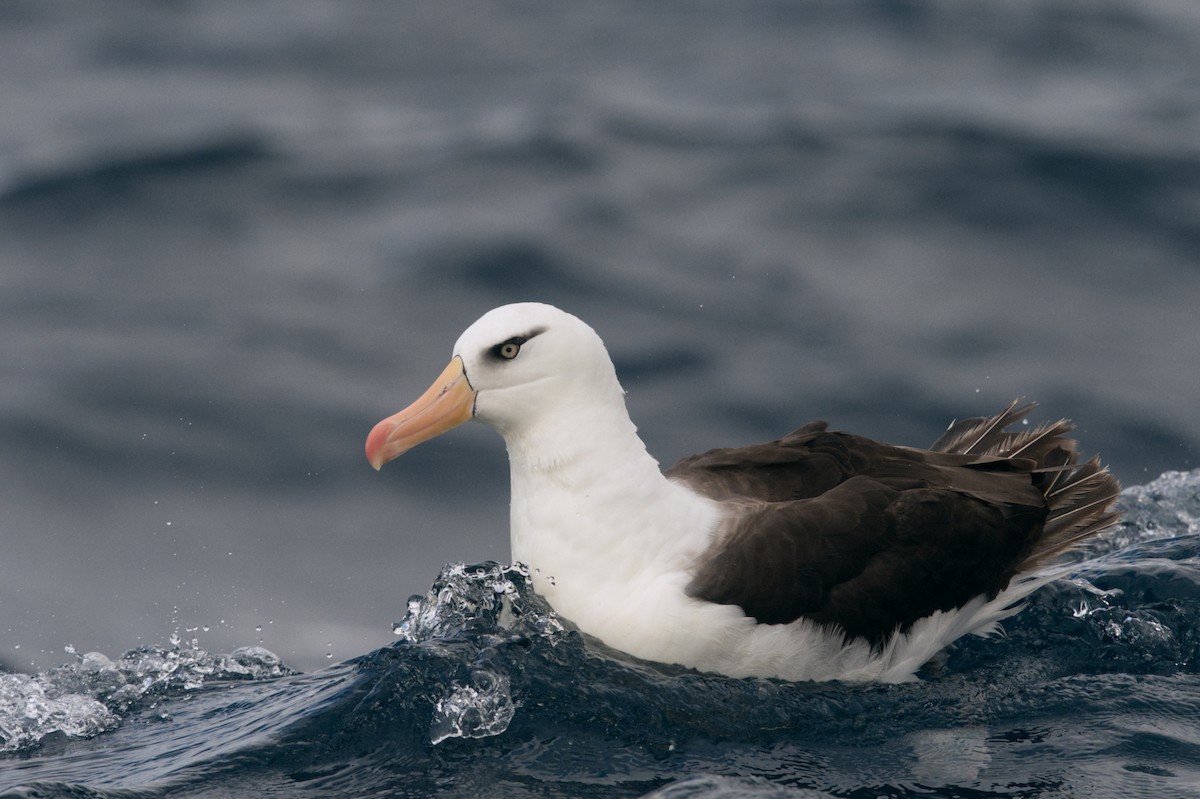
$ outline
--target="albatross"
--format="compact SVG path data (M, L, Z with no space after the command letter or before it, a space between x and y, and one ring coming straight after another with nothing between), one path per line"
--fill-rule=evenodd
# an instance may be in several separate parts
M511 558L528 566L534 589L578 629L639 658L733 676L793 680L906 681L950 643L965 634L988 635L1019 609L1023 599L1055 576L1046 563L1079 541L1115 523L1118 482L1093 458L1081 462L1065 420L1009 432L1034 406L1015 402L994 416L956 420L929 449L891 445L809 423L773 442L711 450L685 459L663 472L636 433L610 356L597 332L578 318L548 304L518 303L493 309L467 328L457 341L449 364L420 399L374 426L366 441L366 457L377 470L412 447L475 418L502 434L511 464Z

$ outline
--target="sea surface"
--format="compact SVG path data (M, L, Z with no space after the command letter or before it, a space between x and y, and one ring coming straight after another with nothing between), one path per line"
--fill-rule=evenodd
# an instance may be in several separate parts
M16 797L488 796L523 797L1196 797L1200 781L1200 470L1169 474L1122 494L1125 521L1061 563L1062 578L1039 591L999 638L962 640L915 682L895 685L787 682L728 678L634 660L572 629L530 590L525 569L490 563L447 566L426 594L411 598L395 644L313 673L295 675L261 647L215 656L179 642L170 650L141 648L114 661L94 652L36 676L0 675L0 793Z
M37 783L26 795L483 793L634 796L694 778L667 795L806 789L862 798L940 786L943 795L1184 795L1196 761L1194 527L1155 497L1190 507L1200 456L1200 5L1192 0L1085 0L638 2L239 0L0 1L0 680L4 680L0 793ZM1099 454L1126 486L1156 486L1106 551L1083 551L1071 578L1041 592L1000 641L966 641L921 684L884 688L741 683L632 663L552 624L512 572L445 574L452 596L500 596L527 609L522 619L404 627L407 597L425 592L446 563L508 563L508 474L501 439L469 424L372 472L361 450L370 427L416 398L445 365L458 334L488 308L522 299L552 302L589 322L608 344L641 435L664 466L702 449L769 440L812 420L895 443L928 446L953 418L996 412L1018 396L1041 402L1035 421L1071 417L1083 452ZM486 698L477 722L453 714Z

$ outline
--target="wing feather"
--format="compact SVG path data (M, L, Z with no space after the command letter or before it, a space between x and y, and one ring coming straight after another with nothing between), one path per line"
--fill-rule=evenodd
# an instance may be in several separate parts
M762 623L781 624L804 618L838 627L849 637L864 637L876 645L935 611L960 607L980 595L995 597L1017 573L1030 569L1117 521L1112 505L1120 486L1094 458L1080 465L1074 442L1064 436L1073 428L1065 419L1015 433L1004 428L1030 414L1035 404L1015 401L996 415L953 422L930 450L894 446L829 430L824 422L813 422L776 441L739 448L713 450L681 460L665 474L716 500L728 502L730 522L698 561L688 592L709 602L736 605Z

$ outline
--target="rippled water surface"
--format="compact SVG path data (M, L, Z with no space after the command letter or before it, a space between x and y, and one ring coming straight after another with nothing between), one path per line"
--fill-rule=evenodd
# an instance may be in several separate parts
M522 299L550 301L584 318L606 339L648 449L666 465L702 449L768 440L813 419L899 444L929 445L953 418L994 412L1019 395L1041 401L1043 418L1073 417L1085 452L1099 452L1127 485L1197 465L1200 208L1200 8L1188 2L769 3L489 3L451 0L417 10L392 2L108 2L81 15L67 5L14 0L0 4L0 527L0 661L24 670L58 666L65 646L112 652L200 632L208 649L263 645L306 671L385 645L397 598L420 589L445 561L506 560L507 480L502 442L478 425L459 429L373 474L361 454L370 426L420 394L442 367L458 334L487 308Z
M412 598L396 644L310 675L289 674L270 653L254 648L218 658L189 648L131 652L115 662L95 653L34 677L0 675L0 790L24 796L255 796L259 795L520 796L638 796L661 788L660 796L804 796L806 790L841 796L1188 796L1200 780L1200 472L1172 473L1123 495L1128 520L1074 556L1063 578L1038 592L1001 638L962 640L917 683L885 686L737 680L635 661L575 632L528 588L525 570L492 564L447 566L426 595Z
M858 797L938 791L949 796L1185 795L1195 767L1195 615L1193 478L1157 478L1197 467L1200 315L1200 5L1174 0L980 0L976 2L441 2L434 4L308 0L64 3L6 0L0 6L0 701L0 790L40 794L586 795L765 795L802 789ZM527 615L424 630L393 646L407 595L425 590L445 562L507 562L508 481L502 441L469 424L373 473L361 454L367 431L427 388L462 329L490 307L526 298L551 302L583 317L606 339L647 447L665 464L702 449L771 439L812 419L899 444L929 445L953 418L994 412L1021 395L1041 402L1040 419L1074 418L1082 450L1099 453L1127 486L1156 486L1125 496L1131 523L1080 554L1075 578L1042 591L1001 641L966 642L922 684L875 689L734 682L629 663L552 626L516 575L473 578L450 592L469 596L509 580Z

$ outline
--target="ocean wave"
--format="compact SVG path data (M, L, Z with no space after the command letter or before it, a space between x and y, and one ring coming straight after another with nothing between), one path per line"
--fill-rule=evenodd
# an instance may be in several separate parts
M114 661L94 653L39 675L0 675L0 739L11 754L0 760L0 790L26 796L227 795L430 795L734 797L842 795L876 785L884 794L901 796L936 787L946 795L1053 795L1066 784L1079 795L1115 796L1133 782L1173 796L1200 777L1200 745L1194 727L1200 696L1195 676L1200 667L1200 471L1170 474L1122 493L1123 524L1075 555L1064 577L1036 593L999 639L960 641L909 686L739 680L635 660L577 631L531 590L525 568L491 563L446 566L427 593L410 598L394 644L322 671L295 675L266 650L249 649L218 657L189 646L135 650Z
M193 142L150 146L125 152L115 151L93 154L75 163L10 175L0 186L0 205L16 208L47 201L84 203L126 194L137 185L159 177L241 167L273 156L264 138L251 134L234 133L227 135L212 135Z

